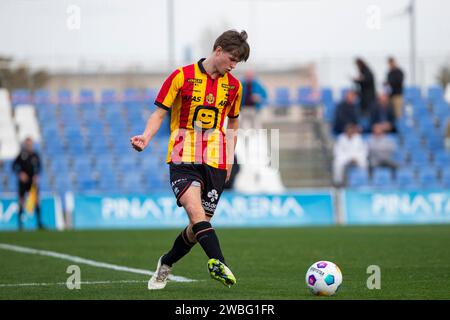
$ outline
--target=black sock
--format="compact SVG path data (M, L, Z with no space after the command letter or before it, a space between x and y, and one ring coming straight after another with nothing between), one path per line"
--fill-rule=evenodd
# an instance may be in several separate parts
M161 263L172 267L172 265L178 261L188 253L195 244L195 243L190 242L187 236L187 226L178 236L175 241L171 250L161 258Z
M22 219L23 210L23 206L21 205L19 205L18 216L18 226L19 230L22 230L23 226Z
M226 264L220 246L219 240L214 230L209 222L205 221L200 222L195 224L192 229L198 242L199 242L209 259L215 258Z
M41 219L40 205L38 203L35 208L35 210L37 218L38 228L42 228L43 227Z

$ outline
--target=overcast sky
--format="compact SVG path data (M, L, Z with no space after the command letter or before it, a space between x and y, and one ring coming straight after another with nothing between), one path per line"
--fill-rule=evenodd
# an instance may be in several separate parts
M359 55L380 59L391 53L406 60L409 50L409 21L406 15L399 15L407 7L409 0L221 0L174 0L175 63L183 63L207 54L212 41L224 30L230 28L247 30L252 51L250 64L278 64L316 60L322 61L342 59ZM167 1L163 0L0 0L0 54L13 56L36 65L63 66L76 66L102 63L106 65L126 66L131 65L158 66L169 62L168 19ZM420 58L432 60L436 57L441 58L450 56L450 0L417 0L417 50Z

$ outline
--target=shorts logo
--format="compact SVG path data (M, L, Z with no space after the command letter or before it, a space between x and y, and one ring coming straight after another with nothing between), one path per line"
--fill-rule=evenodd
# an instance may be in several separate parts
M185 178L181 178L183 179L179 179L177 180L172 182L171 185L173 187L174 187L178 184L186 181L188 180Z
M216 202L214 201L218 200L218 192L214 189L209 192L208 193L207 195L211 202Z

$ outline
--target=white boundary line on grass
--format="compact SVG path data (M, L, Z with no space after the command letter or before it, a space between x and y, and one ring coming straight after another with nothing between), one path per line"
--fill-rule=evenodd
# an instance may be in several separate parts
M65 282L58 282L56 283L26 283L4 284L0 284L0 288L3 287L21 287L42 286L65 286L68 284ZM80 285L101 284L110 284L121 283L119 284L126 283L146 283L147 281L148 280L142 281L144 280L118 280L114 281L83 281L79 282Z
M4 243L0 243L0 249L23 253L39 255L52 257L70 261L73 262L92 266L101 268L110 269L114 270L146 275L150 276L155 273L148 270L133 268L106 263L87 259L79 257L61 253L53 252L54 251L41 250L30 248L14 245ZM192 282L197 280L187 278L179 276L170 275L169 279L176 282Z

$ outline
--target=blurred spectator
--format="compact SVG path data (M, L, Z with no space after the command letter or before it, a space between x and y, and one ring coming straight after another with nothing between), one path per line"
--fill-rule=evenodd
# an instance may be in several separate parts
M32 192L34 197L32 206L35 210L37 218L38 228L43 229L40 212L39 195L37 183L38 183L38 175L41 169L41 164L39 155L33 150L33 142L31 138L26 138L22 146L22 148L19 154L13 162L12 166L13 170L18 176L18 192L19 200L18 223L19 230L22 230L22 226L23 220L22 216L25 203L25 194ZM31 193L28 197L32 197Z
M234 185L235 183L236 177L240 170L240 165L238 162L237 157L238 156L234 155L234 164L233 164L231 173L230 178L229 180L225 182L224 189L229 190L234 189Z
M385 134L384 130L384 126L381 124L375 124L372 129L372 134L368 140L369 167L371 171L377 167L387 167L395 170L398 166L394 159L394 154L396 147L395 143L389 136Z
M375 80L374 76L372 72L365 62L362 59L358 58L355 60L359 73L358 77L354 78L353 80L358 86L358 92L360 100L361 115L365 116L369 113L369 109L372 102L375 100L376 96L375 84Z
M397 133L396 126L396 119L394 110L392 106L389 102L389 98L385 93L381 93L378 97L377 101L371 105L369 118L370 128L368 128L368 132L372 131L373 127L377 124L381 124L383 129L385 133Z
M344 178L349 167L357 166L367 170L367 159L368 151L366 143L364 142L360 133L360 128L355 124L348 124L345 129L344 133L340 134L334 146L333 175L335 186L343 186Z
M445 131L445 146L448 151L450 151L450 118L448 119L447 119Z
M267 91L259 80L255 78L253 71L249 70L245 73L244 77L241 81L243 88L242 109L241 107L242 121L242 128L259 128L257 121L257 111L261 109L262 105L267 98Z
M356 93L352 90L348 90L345 95L344 100L337 105L335 112L333 126L333 133L337 135L343 133L347 125L352 123L354 124L358 123L358 115L356 103Z
M402 70L398 67L396 61L393 57L389 57L388 60L389 70L386 81L385 85L387 85L389 89L390 102L394 109L396 118L398 119L402 116L403 102L403 90L404 74Z

